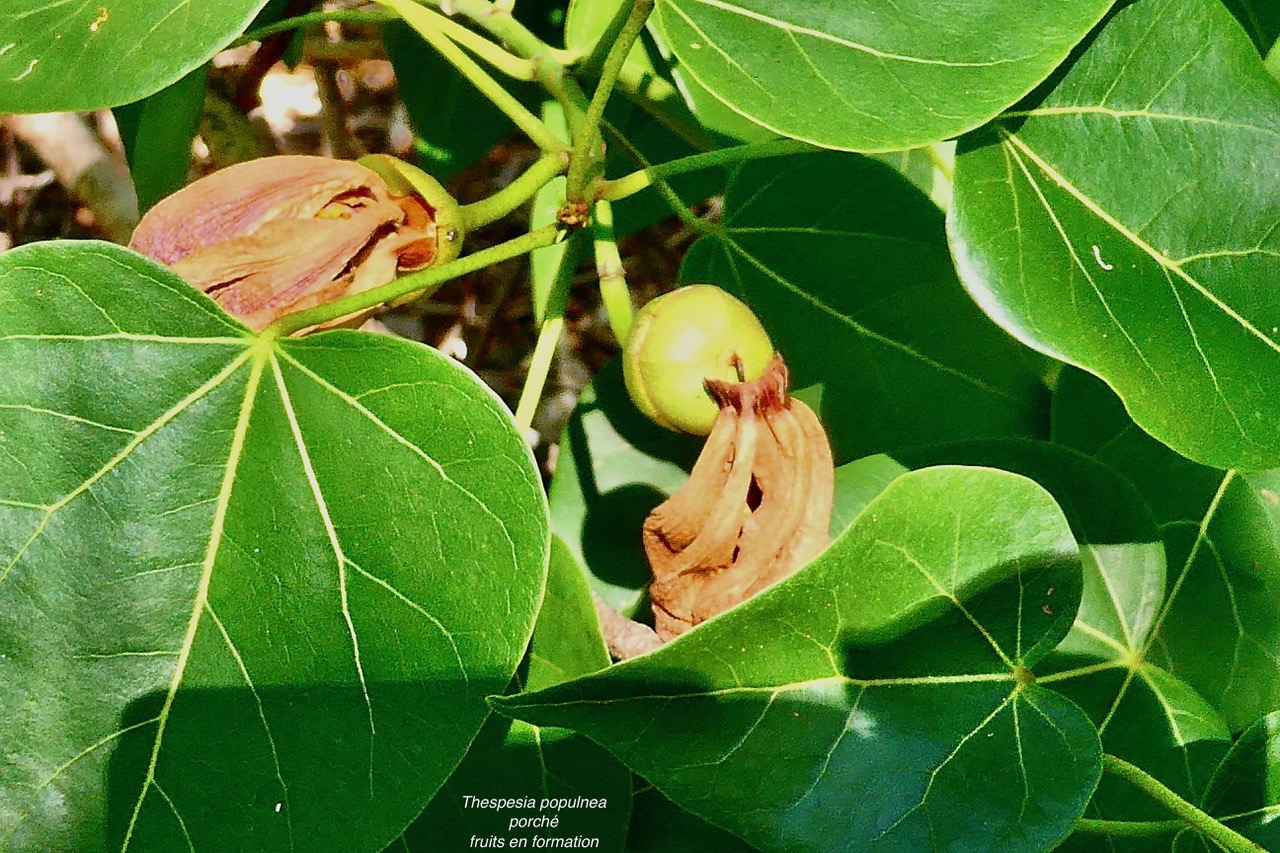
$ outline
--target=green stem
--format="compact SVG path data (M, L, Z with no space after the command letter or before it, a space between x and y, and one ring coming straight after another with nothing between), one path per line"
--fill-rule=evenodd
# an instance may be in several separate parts
M560 256L548 287L549 291L538 339L517 407L515 419L522 432L530 427L548 378L555 351L563 331L565 306L574 274L582 259L586 247L585 232L578 230L559 246Z
M533 197L540 189L564 170L567 161L562 153L551 153L545 155L503 189L484 199L461 207L462 225L468 232L503 218Z
M1176 834L1189 828L1182 820L1152 821L1123 821L1080 818L1073 828L1078 832L1119 837L1159 837Z
M611 45L602 69L600 79L591 99L581 126L575 129L575 141L566 182L566 197L571 204L586 201L586 189L594 167L603 156L603 146L600 134L600 126L606 105L622 68L634 44L641 34L654 7L655 0L634 0L630 13L617 38Z
M544 151L563 151L563 144L539 119L437 27L436 22L441 16L409 0L376 0L396 12L453 66L474 85L523 132Z
M585 114L587 98L576 81L565 73L565 61L571 58L569 52L550 47L513 17L511 4L505 3L492 3L487 0L422 0L427 4L443 11L447 8L447 14L461 16L508 47L517 55L532 62L534 72L534 80L541 83L571 113Z
M546 318L542 325L531 361L529 371L515 413L515 421L522 435L530 428L547 379L556 349L563 331L564 321L563 315Z
M347 10L333 10L305 14L289 18L246 32L233 42L233 47L256 41L260 41L269 36L318 23L331 21L360 24L383 23L393 20L399 17L392 13L377 11Z
M650 186L661 179L688 172L734 164L750 160L789 155L819 150L808 142L787 139L741 145L693 155L642 169L611 181L605 181L600 197L613 201L628 197Z
M575 66L586 79L600 76L612 47L620 37L632 13L632 9L627 2L619 3L605 29L592 47L588 55Z
M592 225L594 250L602 300L605 307L610 326L620 346L626 345L633 318L633 307L625 276L625 270L614 235L611 203L603 200L596 202Z
M639 150L619 131L606 121L603 126L610 136L623 150L630 157L646 171L650 171L654 181L653 185L660 196L680 220L689 228L699 234L706 235L719 233L719 227L696 216L685 204L663 175L652 172L653 167Z
M1230 853L1258 853L1265 849L1220 822L1174 792L1135 765L1109 754L1103 754L1103 770L1130 783L1158 802L1179 818L1187 825Z
M346 317L410 294L426 294L432 292L447 281L555 243L562 233L558 225L550 225L514 239L464 257L438 267L433 267L400 277L386 284L323 304L286 315L276 320L260 333L261 337L269 339L286 336L309 327Z
M527 59L511 54L489 39L454 21L449 17L424 8L427 15L426 20L431 20L437 30L458 44L475 54L498 70L515 79L526 81L533 80L535 75L534 64Z

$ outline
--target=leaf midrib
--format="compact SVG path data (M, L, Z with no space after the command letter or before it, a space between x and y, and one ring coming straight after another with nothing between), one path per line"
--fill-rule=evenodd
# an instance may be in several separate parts
M121 849L123 853L128 850L145 797L154 782L161 747L172 707L183 678L207 601L215 563L222 540L225 521L234 487L236 473L243 450L260 380L268 359L271 344L268 340L252 346L232 364L237 368L247 360L252 359L245 392L234 429L223 478L215 505L213 521L194 601L171 681L158 717L157 728L145 776L127 827Z

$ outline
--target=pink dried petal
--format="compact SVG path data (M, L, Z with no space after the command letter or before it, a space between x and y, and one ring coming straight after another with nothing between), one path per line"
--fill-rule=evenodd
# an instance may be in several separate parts
M282 219L310 218L343 193L364 192L375 201L390 201L380 176L355 162L308 156L277 156L237 164L209 175L161 201L145 215L131 238L130 247L165 264L172 264L196 250L228 239L253 233L266 222Z

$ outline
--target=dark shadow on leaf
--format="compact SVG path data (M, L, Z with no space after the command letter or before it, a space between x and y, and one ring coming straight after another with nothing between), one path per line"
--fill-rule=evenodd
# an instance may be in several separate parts
M587 508L582 537L582 548L585 560L599 579L611 584L636 589L646 588L652 578L651 571L642 549L640 532L646 516L667 497L654 487L640 484L631 484L602 495Z
M1066 837L1095 784L1100 760L1089 722L1068 701L1039 686L1019 687L1013 672L992 649L992 641L1014 657L1020 636L1031 660L1067 632L1080 584L1079 561L1057 554L1033 555L989 575L983 589L960 590L961 606L941 596L905 615L899 624L835 637L829 655L813 648L823 634L803 615L823 600L802 583L746 604L695 629L653 654L552 689L499 702L497 707L540 724L570 726L604 746L679 807L767 850L927 849L931 828L976 845L965 849L1048 849ZM1025 747L1034 818L1009 791L1022 791L1021 747ZM1062 610L1046 614L1042 599L1051 585ZM939 811L914 809L929 785ZM836 662L846 680L831 677L830 662ZM978 839L995 839L996 846L982 847Z
M107 846L120 849L132 823L131 849L163 851L197 849L276 851L381 850L419 813L463 755L486 714L484 695L503 690L504 681L474 677L467 683L444 680L416 682L368 682L367 698L359 684L215 689L180 688L167 714L161 748L152 758L158 719L164 711L164 694L155 692L130 703L122 714L120 729L134 727L116 739L105 769ZM154 759L154 773L139 807L138 803ZM204 675L240 677L229 660L229 672Z

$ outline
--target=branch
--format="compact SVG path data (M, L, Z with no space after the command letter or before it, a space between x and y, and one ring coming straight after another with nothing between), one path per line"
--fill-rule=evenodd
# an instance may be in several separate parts
M137 200L129 169L112 155L80 118L70 112L30 115L11 115L3 117L4 124L15 136L31 148L50 167L61 184L84 203L94 215L104 234L112 241L126 244L138 220Z

